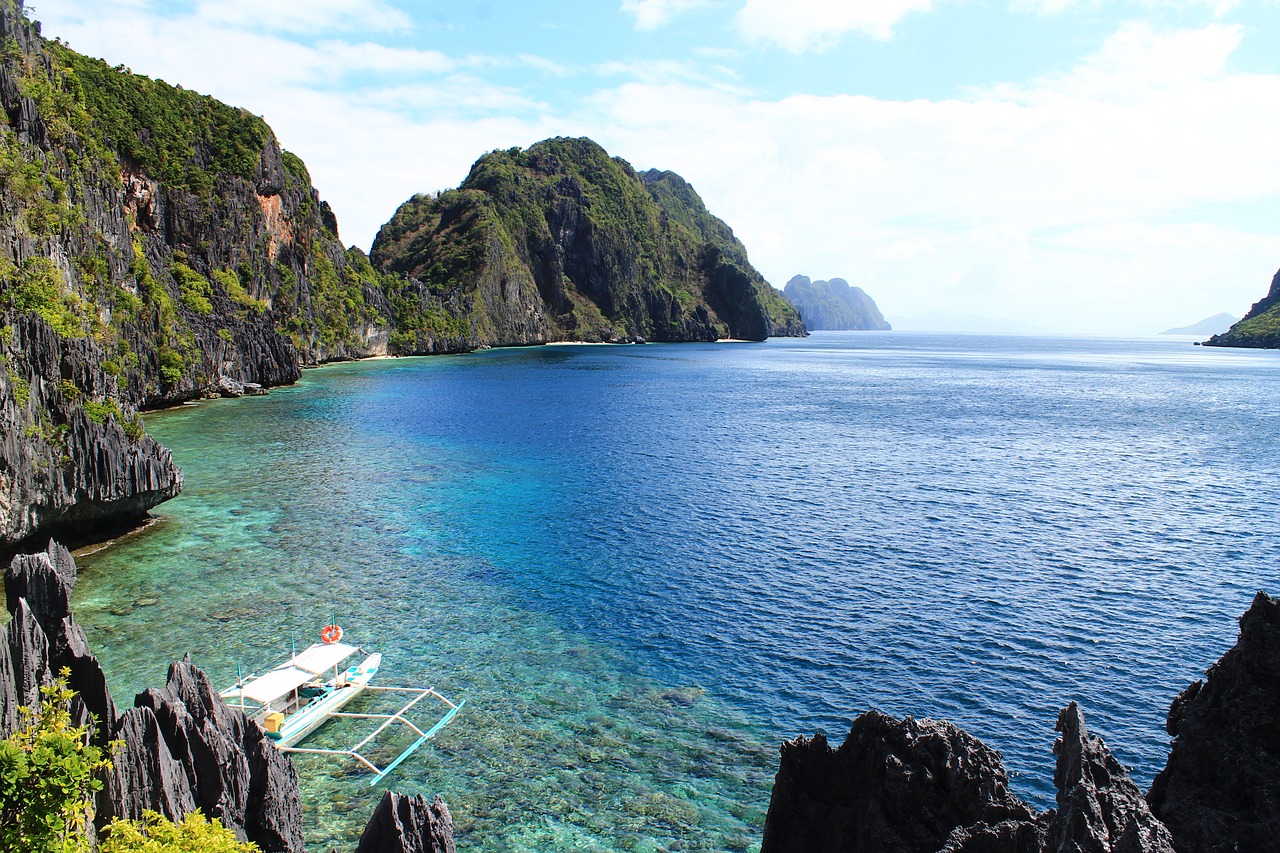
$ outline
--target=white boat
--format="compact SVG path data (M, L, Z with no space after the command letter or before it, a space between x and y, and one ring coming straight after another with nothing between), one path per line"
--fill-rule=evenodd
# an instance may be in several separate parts
M222 700L246 713L283 751L292 752L339 755L354 758L374 772L370 786L377 783L452 720L465 702L455 704L432 688L372 686L370 682L381 665L381 654L368 654L361 663L343 669L341 665L362 649L340 642L341 630L328 625L322 635L326 641L314 644L264 674L238 678L236 684L221 692ZM381 724L370 734L348 749L305 748L297 745L328 721L336 718L380 720ZM417 735L416 740L384 767L379 767L360 751L393 724L403 725ZM366 690L404 694L413 697L395 713L347 713L340 710ZM443 717L425 731L403 715L428 697L437 700L447 708Z

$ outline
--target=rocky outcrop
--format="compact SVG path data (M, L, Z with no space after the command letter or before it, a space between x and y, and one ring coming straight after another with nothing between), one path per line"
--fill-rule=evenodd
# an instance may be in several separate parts
M1169 832L1151 813L1140 791L1098 737L1087 732L1080 709L1073 702L1059 715L1055 782L1058 788L1057 808L1038 815L1011 793L999 754L949 723L908 718L898 721L873 711L858 717L842 747L832 750L821 735L785 744L766 823L762 853L887 851L901 853L1174 853Z
M409 199L380 231L369 254L375 267L414 280L414 297L398 303L399 348L412 352L561 341L707 341L730 337L758 340L776 334L804 334L798 317L748 263L745 249L724 223L709 214L689 185L669 171L637 174L627 162L611 157L592 140L555 138L524 149L490 152L475 163L459 190Z
M291 763L241 711L227 707L203 673L188 662L173 663L165 689L141 693L134 708L118 714L97 659L90 654L85 636L70 613L69 602L77 571L69 551L53 543L45 552L15 557L5 576L6 602L12 617L0 655L0 734L8 734L17 723L16 707L38 705L40 686L52 683L56 673L69 668L68 686L77 693L72 712L82 721L92 720L95 742L120 741L96 804L95 820L100 828L114 817L140 818L146 808L176 820L195 808L221 820L238 838L254 842L265 852L298 853L304 849L297 778Z
M1205 678L1192 684L1172 702L1166 728L1174 738L1167 767L1157 775L1148 797L1153 812L1172 830L1179 853L1209 853L1275 849L1280 840L1280 600L1259 592L1241 620L1238 643L1207 671Z
M143 516L150 508L180 493L184 480L169 451L142 432L136 410L118 400L118 381L100 368L105 357L95 343L85 340L65 341L37 314L13 318L8 337L0 336L0 349L5 369L0 374L0 522L0 543L24 540L40 532L70 532L79 537L89 536L98 525Z
M812 281L806 276L796 275L783 288L783 295L798 312L806 327L811 330L887 330L891 329L871 297L860 288L849 285L843 278L833 278L828 281Z
M19 1L0 4L0 34L9 48L0 59L0 403L0 546L45 534L88 536L90 525L126 521L179 492L182 477L165 451L146 437L138 411L245 388L292 383L305 363L386 353L392 312L387 282L339 243L333 214L319 198L301 161L284 151L263 119L207 97L107 65L45 38Z
M934 853L943 846L954 828L978 823L997 824L1007 821L1029 821L1033 816L1031 810L1010 792L999 754L950 723L908 718L899 721L872 710L856 719L845 741L838 749L831 748L822 734L785 743L765 825L762 853L877 853Z
M365 828L355 853L455 853L452 816L442 799L438 797L430 803L422 796L403 796L390 791L385 794Z
M1280 348L1280 270L1273 277L1268 294L1252 306L1245 316L1224 333L1214 335L1205 341L1205 345L1214 346L1260 348Z

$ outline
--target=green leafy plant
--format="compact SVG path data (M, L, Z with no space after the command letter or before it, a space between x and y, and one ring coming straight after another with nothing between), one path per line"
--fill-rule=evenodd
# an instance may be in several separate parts
M212 294L212 288L208 279L194 269L182 262L175 262L168 268L178 285L180 297L185 304L193 310L201 314L210 314L213 309L211 300Z
M255 843L238 841L233 832L216 819L209 820L198 810L188 813L179 824L154 811L146 810L142 820L130 821L117 818L107 827L107 838L100 847L100 853L259 853L260 849Z
M111 765L105 751L89 743L90 726L73 727L69 707L74 693L65 686L66 670L60 680L41 689L42 701L36 709L20 708L21 722L13 734L0 743L0 850L36 853L79 853L90 849L84 829L91 814L93 793L103 787L97 773Z

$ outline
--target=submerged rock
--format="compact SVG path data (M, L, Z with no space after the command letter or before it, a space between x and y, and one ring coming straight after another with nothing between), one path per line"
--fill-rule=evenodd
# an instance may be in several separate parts
M1280 600L1259 592L1241 620L1238 643L1209 669L1204 680L1193 683L1172 702L1166 727L1174 739L1167 767L1156 777L1148 797L1153 812L1171 829L1179 853L1211 853L1276 849L1280 842Z

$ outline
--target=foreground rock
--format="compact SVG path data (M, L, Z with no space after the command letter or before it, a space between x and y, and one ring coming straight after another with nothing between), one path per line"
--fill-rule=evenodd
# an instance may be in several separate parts
M39 704L39 687L52 683L57 671L70 669L69 686L78 693L72 712L82 722L95 721L94 738L99 744L120 741L96 804L95 819L98 831L115 817L138 819L147 809L177 820L197 807L232 830L239 839L255 842L265 853L300 853L304 848L298 779L292 764L241 711L226 706L205 674L186 660L171 665L164 689L149 689L138 696L134 708L118 713L101 668L69 610L70 595L76 579L76 567L69 551L53 542L45 552L15 557L5 576L6 603L12 618L0 647L0 737L11 733L18 723L18 706ZM453 851L452 819L444 803L387 794L366 831L360 851L421 853Z
M1034 813L1010 792L999 754L950 723L908 718L898 721L873 710L857 718L840 748L832 749L822 734L784 744L780 769L774 787L764 833L762 853L864 853L935 852L943 846L955 826L1030 820Z
M1241 617L1238 643L1209 669L1204 680L1193 683L1172 702L1166 728L1174 738L1168 765L1155 779L1149 797L1153 812L1172 829L1179 853L1214 853L1230 851L1275 850L1280 843L1280 600L1259 592L1249 610Z
M7 735L17 722L16 706L39 704L39 687L53 682L56 673L69 668L69 686L78 693L74 710L82 721L94 720L94 738L100 745L116 739L122 741L97 802L95 819L99 829L115 817L138 819L147 808L177 820L196 807L221 820L238 838L256 843L266 852L296 853L304 849L297 778L292 765L241 712L225 705L202 672L187 662L172 664L165 690L148 690L138 697L137 706L119 715L98 660L90 654L84 633L72 617L68 601L77 576L74 561L66 549L52 542L46 552L15 557L5 577L6 602L12 617L6 642L0 652L0 686L0 720Z
M1057 809L1037 815L1008 790L1008 779L999 754L950 723L908 718L898 721L874 711L858 717L842 747L833 751L821 735L785 744L766 823L762 853L857 853L875 851L890 853L1047 853L1078 851L1093 853L1174 853L1169 831L1152 815L1140 791L1098 737L1087 732L1080 709L1073 702L1059 715L1055 782L1058 788Z
M355 853L455 853L452 817L442 799L438 797L431 804L422 796L407 797L388 791L380 802L363 833Z

